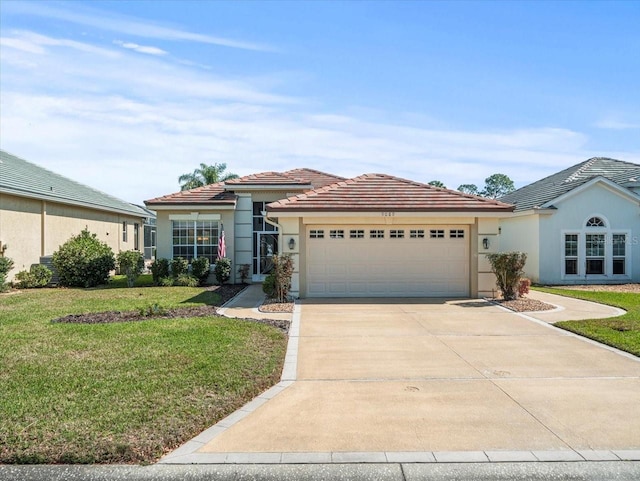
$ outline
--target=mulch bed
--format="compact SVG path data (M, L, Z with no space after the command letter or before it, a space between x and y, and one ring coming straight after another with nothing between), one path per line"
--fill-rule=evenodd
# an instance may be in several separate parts
M226 284L221 286L209 286L204 290L216 292L222 298L214 305L195 306L166 309L159 307L154 313L153 306L145 309L145 312L133 311L110 311L97 313L77 314L73 314L52 320L55 323L76 323L91 324L121 322L141 321L153 318L165 319L195 317L213 316L217 314L217 306L221 306L248 286L241 284L237 285Z
M514 300L490 299L490 301L515 312L532 312L552 310L557 307L537 300L526 298L521 298Z
M633 293L640 293L640 284L636 283L635 284L603 285L576 285L554 286L549 287L559 288L572 290L593 291L606 291L610 292Z
M258 309L260 312L271 313L292 313L294 309L294 302L290 302L282 303L275 299L266 299Z

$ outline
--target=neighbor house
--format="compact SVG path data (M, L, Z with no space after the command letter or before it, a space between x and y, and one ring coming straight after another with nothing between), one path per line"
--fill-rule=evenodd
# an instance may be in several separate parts
M640 165L607 158L592 158L515 191L499 200L515 205L514 213L500 220L500 247L502 251L516 250L527 252L526 275L535 282L550 284L570 284L640 282Z
M265 172L160 197L146 201L147 207L157 212L157 258L184 257L188 259L203 256L215 263L218 243L224 229L227 256L233 263L233 282L239 282L238 267L248 265L252 281L262 281L272 268L272 256L278 253L291 254L295 262L291 294L297 297L357 297L384 296L473 297L493 294L495 287L495 280L484 254L498 249L499 220L513 211L512 205L382 174L369 174L349 179L304 168L283 172Z
M18 271L29 269L32 264L49 263L51 254L68 239L86 229L95 234L112 248L115 253L121 250L143 250L143 236L142 227L153 213L52 172L11 154L0 150L0 243L7 248L4 255L13 259L15 265L9 276L10 281Z

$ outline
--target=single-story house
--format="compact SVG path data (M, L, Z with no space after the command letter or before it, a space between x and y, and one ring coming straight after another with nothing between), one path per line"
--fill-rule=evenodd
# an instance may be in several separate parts
M31 265L40 263L49 264L51 255L66 241L86 228L111 247L116 254L121 250L142 250L144 246L141 228L153 214L149 211L64 177L0 149L0 243L6 248L5 255L14 261L15 267L9 274L9 281L19 271L29 269Z
M526 274L532 281L547 284L570 284L640 282L640 165L608 158L592 158L519 189L501 198L503 202L515 205L514 213L500 219L500 247L501 251L518 250L527 252Z
M298 297L357 297L384 296L474 297L492 294L495 290L495 279L484 254L498 250L499 219L511 214L514 208L509 204L382 174L370 174L348 179L310 169L303 168L282 172L265 172L147 200L145 204L157 213L157 258L184 257L188 259L204 256L215 262L219 239L224 229L227 256L233 263L233 282L240 282L238 267L248 264L253 281L262 281L272 268L272 255L280 252L293 255L294 265L291 295Z

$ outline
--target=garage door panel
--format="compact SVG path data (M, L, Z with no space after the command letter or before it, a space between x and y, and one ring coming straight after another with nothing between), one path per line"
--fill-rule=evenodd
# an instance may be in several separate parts
M350 238L350 227L317 226L308 226L309 230L324 230L326 236L322 239L311 239L307 234L307 295L311 297L394 297L399 296L429 297L469 296L469 249L468 228L464 226L358 226L357 230L364 230L365 238ZM339 229L345 232L345 239L331 239L328 232ZM426 233L424 238L410 238L411 229L423 229ZM404 230L405 238L390 238L390 229ZM429 238L430 228L445 232L443 238ZM449 230L463 230L464 238L450 238ZM384 238L370 238L370 230L384 230Z

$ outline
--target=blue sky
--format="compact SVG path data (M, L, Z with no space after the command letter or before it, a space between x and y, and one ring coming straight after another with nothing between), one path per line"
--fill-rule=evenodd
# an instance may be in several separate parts
M241 175L259 171L309 167L346 176L378 171L425 182L438 178L452 189L463 183L478 183L495 172L506 173L520 186L596 155L640 162L640 2L276 2L138 1L48 2L4 0L0 3L0 148L133 203L179 190L177 177L202 163L226 162L230 170Z

